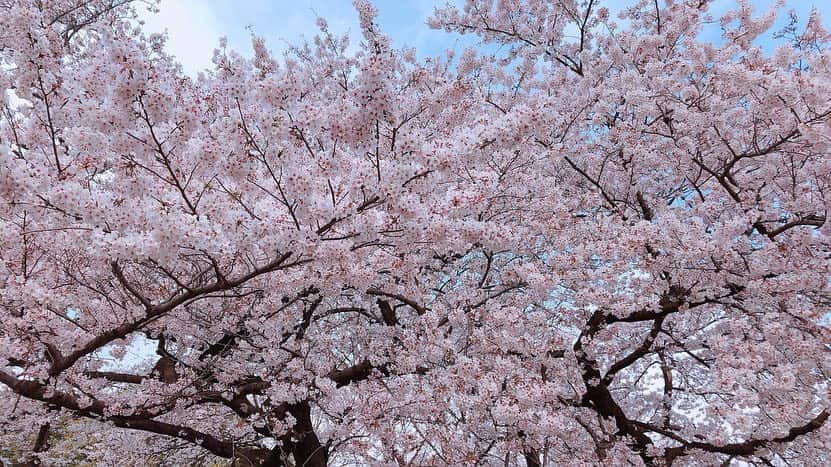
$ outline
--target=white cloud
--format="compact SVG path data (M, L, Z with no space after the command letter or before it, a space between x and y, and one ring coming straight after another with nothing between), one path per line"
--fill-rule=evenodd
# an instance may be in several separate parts
M353 50L361 39L357 17L350 0L161 0L159 15L143 11L141 15L147 32L169 32L168 50L183 64L185 72L191 75L211 66L212 51L218 44L219 37L227 36L230 47L245 55L251 54L249 25L253 32L265 38L268 47L277 55L291 44L298 44L302 37L309 39L316 34L315 15L320 15L328 21L331 31L337 34L350 32ZM440 54L447 48L457 49L476 42L475 38L461 38L457 35L429 29L425 23L435 7L441 7L448 3L460 5L463 0L373 0L380 11L379 21L382 29L392 36L396 46L415 46L420 56ZM624 6L632 4L635 0L603 0L600 4L609 7L615 13ZM801 0L787 0L787 6L797 8L803 16L813 1ZM718 14L735 0L717 0L712 9ZM752 0L760 12L774 0ZM820 10L829 11L829 7L818 1Z
M209 2L197 0L166 0L161 2L159 13L155 14L142 10L140 15L145 24L144 30L148 33L162 33L167 31L168 39L167 50L181 62L186 73L192 75L206 68L210 68L214 49L218 44L219 37L223 35L223 28Z

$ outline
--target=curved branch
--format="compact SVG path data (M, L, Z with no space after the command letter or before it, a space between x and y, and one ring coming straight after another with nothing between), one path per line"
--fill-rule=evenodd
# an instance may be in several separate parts
M303 260L299 259L289 263L285 263L293 253L289 252L284 254L267 264L237 278L224 280L217 279L215 283L202 287L186 290L159 304L152 305L148 299L144 299L147 310L145 316L140 319L122 324L117 327L96 336L82 345L76 351L64 356L59 354L53 356L53 363L49 371L50 376L56 376L65 370L71 367L81 358L93 352L115 340L123 338L147 324L171 311L182 304L195 300L215 292L233 289L261 275L271 272L310 262L310 259ZM114 269L117 279L120 269Z
M201 447L220 457L227 458L233 458L239 453L239 449L233 443L220 440L209 434L185 426L172 424L152 419L156 414L144 414L129 416L106 415L110 410L99 400L93 399L89 405L83 406L75 396L64 392L51 389L42 384L35 381L21 379L0 370L0 382L8 387L17 394L30 399L52 404L71 411L77 415L95 420L112 422L116 427L134 429L177 438L184 440ZM251 454L264 456L265 452L261 450L252 450Z
M685 442L678 437L672 438L684 445L667 449L665 455L669 463L676 458L688 455L691 450L702 450L707 452L723 454L733 456L749 456L756 455L758 451L772 444L792 442L801 436L807 435L821 428L830 416L829 412L826 408L805 424L791 428L786 435L767 439L751 439L743 442L718 445L705 442ZM647 424L648 429L657 433L667 435Z

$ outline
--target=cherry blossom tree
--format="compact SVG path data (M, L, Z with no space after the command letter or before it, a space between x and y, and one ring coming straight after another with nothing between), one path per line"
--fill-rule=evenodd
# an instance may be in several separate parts
M749 465L828 464L829 460L829 329L821 323L831 306L831 48L817 13L782 30L774 52L764 52L757 39L769 35L778 10L754 12L746 1L714 18L707 0L634 0L617 20L596 0L471 0L435 11L430 26L480 37L482 47L419 61L412 49L396 49L375 21L376 9L365 0L356 0L362 35L356 48L319 21L320 34L279 58L255 37L253 59L219 46L212 69L193 79L165 51L164 36L142 34L131 2L114 0L0 0L0 88L6 90L0 122L0 407L0 445L24 446L23 460L66 464L73 443L87 443L86 460L209 464L222 459L241 465ZM720 40L707 41L705 27L721 28Z

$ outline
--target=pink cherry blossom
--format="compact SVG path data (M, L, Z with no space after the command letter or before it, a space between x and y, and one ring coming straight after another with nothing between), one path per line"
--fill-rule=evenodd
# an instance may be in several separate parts
M0 451L15 462L207 465L222 459L244 465L824 465L830 463L828 312L831 308L831 60L830 37L815 11L802 28L796 20L783 30L772 53L760 48L781 8L756 13L745 0L718 18L706 0L633 1L616 20L603 2L590 0L471 0L436 10L429 23L434 28L478 36L482 44L463 52L419 60L412 49L395 49L369 0L356 0L362 35L338 37L319 19L317 37L276 56L262 37L252 39L253 59L222 45L214 53L213 68L193 79L165 50L165 37L142 33L130 0L7 0L0 2L0 329ZM723 27L717 44L702 37L705 23Z

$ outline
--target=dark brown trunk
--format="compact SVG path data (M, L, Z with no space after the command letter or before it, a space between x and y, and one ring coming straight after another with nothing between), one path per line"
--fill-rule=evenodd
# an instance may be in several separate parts
M530 448L526 448L523 453L525 458L527 467L541 467L540 458L539 453L534 449Z
M294 443L292 453L296 463L299 466L312 467L324 467L327 465L328 451L320 442L316 434L312 423L309 404L306 402L290 405L289 411L296 420L295 428L295 436L300 439Z
M293 458L297 467L325 467L328 462L328 449L321 444L314 430L311 418L311 411L309 403L304 401L299 403L293 404L288 407L288 412L295 418L296 422L291 432L282 438L271 452L267 459L262 463L262 467L279 467L284 466L283 457L285 453L290 453Z
M51 428L49 423L45 423L39 429L33 449L34 452L42 452L48 449L48 440Z

